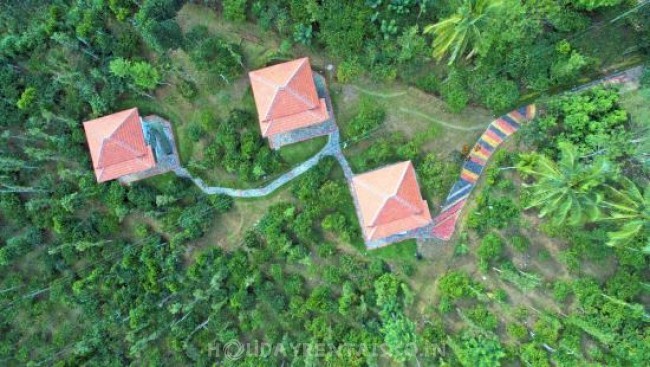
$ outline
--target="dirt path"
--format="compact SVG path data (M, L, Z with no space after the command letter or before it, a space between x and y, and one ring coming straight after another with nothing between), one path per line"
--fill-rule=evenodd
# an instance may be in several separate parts
M467 127L458 126L436 119L418 111L407 109L400 106L399 110L406 113L420 117L427 120L441 125L446 127L450 129L464 131L470 131L481 130L485 128L485 124L481 124Z
M354 89L355 89L365 94L381 98L393 98L405 95L407 94L407 91L401 91L390 93L382 93L369 90L361 87L357 85L352 85Z

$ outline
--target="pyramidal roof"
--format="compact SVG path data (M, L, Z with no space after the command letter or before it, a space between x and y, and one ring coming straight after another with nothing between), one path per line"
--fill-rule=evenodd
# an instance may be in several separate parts
M366 239L373 240L386 237L423 226L431 222L431 218L426 201L422 199L414 168L410 160L388 166L356 176L352 180L353 191L357 201L361 224Z
M249 75L263 136L268 136L318 124L330 119L325 100L319 97L314 83L312 70L308 58L302 58L250 72Z
M92 120L83 123L94 169L98 182L102 182L118 178L124 175L138 172L155 167L155 161L151 147L146 144L142 130L140 117L137 108L133 108Z

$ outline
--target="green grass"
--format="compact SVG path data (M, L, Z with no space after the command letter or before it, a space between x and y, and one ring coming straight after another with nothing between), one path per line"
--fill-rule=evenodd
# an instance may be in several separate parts
M157 175L146 179L141 182L143 182L154 187L160 191L164 191L164 188L168 186L170 182L171 182L177 179L176 175L172 172L168 172L161 175Z
M389 262L400 261L410 261L415 260L415 256L417 249L417 242L413 239L411 239L396 243L374 250L367 251L370 257L377 257Z
M279 151L280 156L291 166L297 165L305 161L313 156L324 147L327 142L327 136L321 136L309 140L297 143L282 147Z
M633 122L641 126L650 126L650 89L643 89L622 94L620 98L620 103L630 114Z

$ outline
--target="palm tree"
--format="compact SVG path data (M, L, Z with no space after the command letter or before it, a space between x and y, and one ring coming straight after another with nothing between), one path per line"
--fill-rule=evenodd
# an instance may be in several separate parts
M567 223L573 225L595 220L600 217L599 205L602 201L603 197L601 189L608 174L614 173L611 165L604 159L598 159L590 164L583 164L578 160L576 147L568 143L560 143L560 160L556 162L543 155L535 153L526 156L517 164L517 169L523 174L531 175L537 180L531 186L530 203L524 208L541 207L539 217L551 216L554 224Z
M465 59L470 59L479 49L484 41L482 35L486 25L491 17L502 7L504 0L462 0L462 4L458 4L456 13L447 18L425 28L424 33L433 33L435 37L433 45L433 56L439 61L443 59L445 55L449 54L449 65L453 64L458 57L465 53L468 47L471 49Z
M609 210L609 216L604 220L610 220L622 223L617 231L608 233L609 240L607 245L612 246L622 246L634 240L637 236L650 233L650 186L646 186L642 191L637 185L627 178L623 178L621 182L621 190L608 185L607 199L602 202L602 206ZM650 251L650 243L646 243L645 251Z

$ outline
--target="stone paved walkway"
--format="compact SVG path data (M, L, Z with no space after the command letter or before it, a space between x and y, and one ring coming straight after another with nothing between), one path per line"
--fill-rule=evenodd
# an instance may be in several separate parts
M462 170L460 180L452 189L441 213L436 216L431 224L379 240L366 243L367 248L372 249L408 239L434 239L447 240L454 234L456 222L469 194L480 176L487 161L496 148L509 136L517 131L519 124L531 119L535 112L533 105L520 108L509 113L494 121L480 138ZM235 197L246 198L262 197L270 194L293 179L311 169L324 157L331 156L337 160L343 171L350 190L353 190L350 183L354 175L350 166L342 151L339 130L336 128L328 134L328 141L325 147L315 155L276 179L264 187L251 189L240 189L212 186L207 186L202 179L193 177L184 167L177 166L172 169L177 176L190 179L207 195L223 194ZM638 83L639 71L635 68L600 80L595 84L621 84ZM327 94L327 102L331 107L331 102ZM337 127L334 117L331 122ZM359 205L354 201L355 207ZM591 82L588 86L595 85Z
M173 170L177 176L190 179L206 194L210 195L219 194L223 194L235 197L250 198L267 196L282 186L313 167L325 156L336 156L340 151L338 130L328 135L328 142L324 148L315 155L276 179L264 187L251 189L240 189L212 186L208 186L202 179L193 177L184 167L178 167Z

